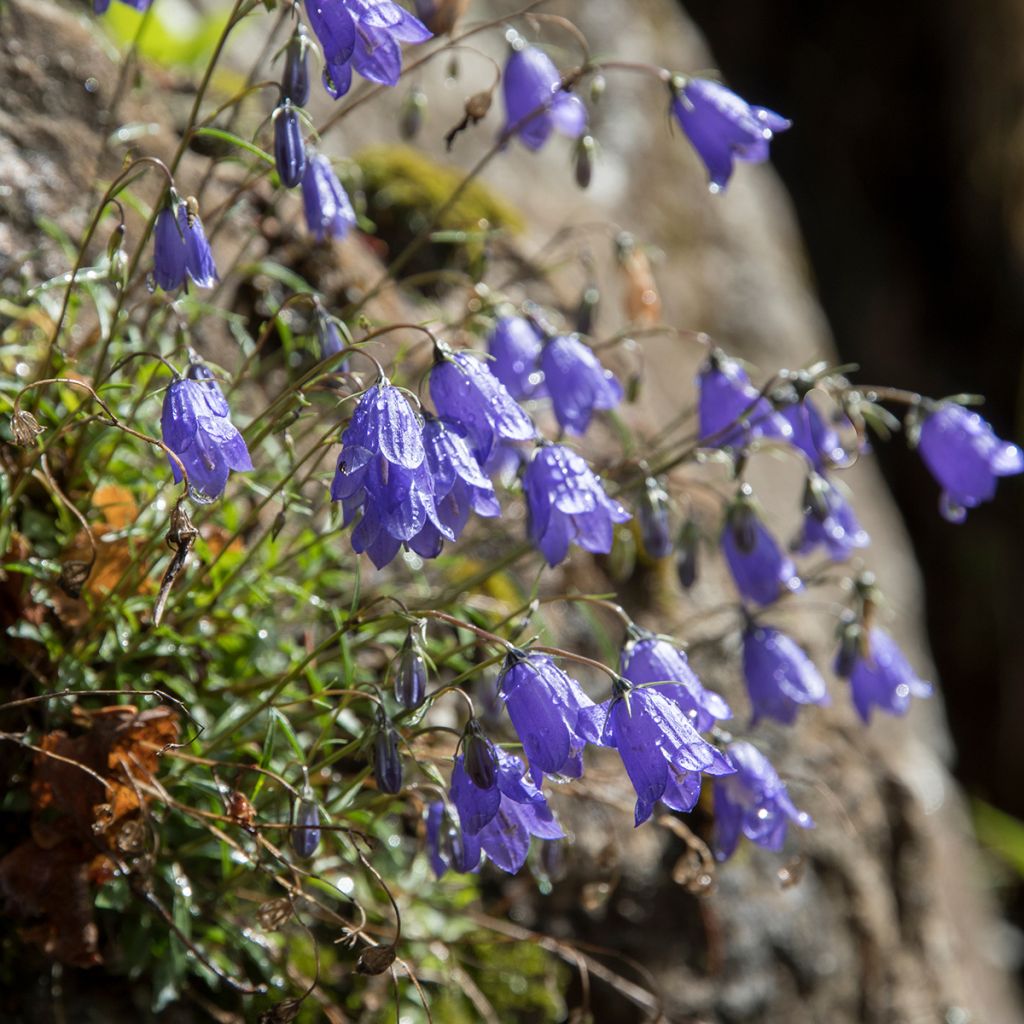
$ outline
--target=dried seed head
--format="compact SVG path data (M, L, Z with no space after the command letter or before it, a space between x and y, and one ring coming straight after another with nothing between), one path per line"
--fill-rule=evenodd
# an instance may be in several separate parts
M91 571L93 563L79 560L70 560L62 564L58 580L58 584L64 592L73 598L79 598Z
M296 998L292 998L283 1001L262 1012L257 1019L259 1024L290 1024L297 1019L303 1000Z
M31 447L35 442L35 438L43 433L43 429L31 413L18 408L11 416L11 426L14 443L22 447Z
M379 946L365 949L360 955L356 967L357 972L364 975L379 975L388 969L396 959L396 952L394 946Z
M262 903L257 911L257 919L263 930L272 931L280 930L290 919L293 911L291 901L286 897Z

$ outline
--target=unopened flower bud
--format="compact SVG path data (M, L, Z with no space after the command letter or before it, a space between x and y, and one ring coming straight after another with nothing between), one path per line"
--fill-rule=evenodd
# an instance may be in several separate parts
M394 682L394 692L396 701L405 708L417 708L422 702L425 695L427 676L426 662L412 633L410 633L401 650Z
M274 152L277 172L283 186L289 188L297 186L302 179L306 161L300 120L296 111L290 102L286 100L275 112L274 117L275 137Z
M480 789L491 789L496 783L496 765L492 749L479 724L474 718L467 725L464 737L464 767L470 781Z
M757 535L758 517L748 493L748 489L744 486L740 494L731 506L727 515L727 529L731 532L738 550L746 555L752 552L757 542Z
M668 494L655 478L649 477L646 481L638 506L638 520L643 548L648 557L652 559L660 559L668 556L673 548L670 526Z
M292 846L297 855L304 858L309 858L313 856L319 844L321 835L319 810L310 790L306 788L297 804L295 820L291 835Z
M852 673L860 654L863 640L863 630L858 622L850 620L840 627L840 644L834 665L834 672L841 678L849 678Z
M676 545L676 570L681 586L688 591L697 580L699 568L699 531L696 521L689 517L680 529Z
M401 791L403 782L403 767L399 747L399 738L397 732L380 706L377 713L377 732L374 743L374 777L380 791L389 794L396 794Z
M583 292L577 312L576 321L576 327L577 333L587 335L591 334L596 314L600 301L600 293L596 285L590 285Z
M414 87L407 95L402 105L399 117L399 134L402 139L408 141L415 139L421 129L427 104L427 95L420 87Z
M596 142L591 134L585 134L580 137L575 147L574 159L575 167L575 179L578 186L582 189L587 189L591 183L593 171L593 165L596 154Z
M607 88L607 81L604 75L598 74L592 78L590 85L590 99L593 104L599 103Z
M300 25L288 43L281 88L282 98L297 106L304 106L309 97L310 85L307 54L309 46L309 41L304 28Z

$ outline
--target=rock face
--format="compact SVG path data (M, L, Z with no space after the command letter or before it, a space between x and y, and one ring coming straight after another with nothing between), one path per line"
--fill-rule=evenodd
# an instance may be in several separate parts
M714 893L696 896L672 880L672 868L686 849L668 830L629 831L627 817L578 800L565 810L579 838L568 878L544 902L517 889L527 924L605 950L596 958L661 996L652 1000L628 985L593 982L595 1019L605 1024L661 1016L669 1021L793 1022L1013 1021L1018 1015L1005 976L991 952L996 921L982 893L960 798L944 766L949 754L940 698L915 708L905 721L876 721L867 730L856 721L844 687L836 684L832 709L805 713L795 730L764 732L767 750L818 827L800 837L800 865L749 850L720 870ZM770 371L833 357L828 329L815 298L787 198L769 167L742 167L725 196L709 196L699 162L668 124L664 87L645 75L609 72L609 87L593 119L603 150L591 192L565 205L571 177L563 144L533 157L516 147L487 171L486 182L523 210L532 228L521 250L531 255L561 228L578 224L567 252L582 241L602 274L613 274L610 240L621 227L663 253L654 265L667 323L709 333L722 347ZM36 237L39 214L79 232L89 209L81 183L82 153L97 163L111 125L96 116L109 100L86 83L114 81L113 68L88 31L59 7L14 1L0 15L0 190L7 215L0 223L0 254L9 261ZM687 71L713 65L694 29L669 0L590 0L559 6L587 35L592 51ZM855 469L858 514L874 540L867 560L895 612L889 625L924 676L927 657L922 640L919 579L902 526L876 473L866 464ZM693 375L703 349L682 337L645 339L643 402L628 414L639 422L665 423L693 400ZM729 598L724 576L711 576L686 598L664 579L648 577L625 588L632 612L646 624L694 642L703 639L698 613ZM715 640L693 657L701 673L745 714L734 642ZM752 479L771 507L795 506L799 475L767 459L752 469ZM347 119L333 144L357 145L392 138L392 124L375 108ZM833 648L832 622L804 611L787 619L821 665L827 665ZM452 92L449 110L433 108L424 147L441 157L443 131L457 120L462 96ZM458 160L466 165L492 141L497 110L481 128L457 142ZM340 274L371 281L373 268L364 250L343 247ZM586 275L553 284L552 301L572 295ZM609 797L628 804L621 780L608 773ZM602 314L610 331L622 321L609 296ZM48 262L33 273L38 279L66 269Z

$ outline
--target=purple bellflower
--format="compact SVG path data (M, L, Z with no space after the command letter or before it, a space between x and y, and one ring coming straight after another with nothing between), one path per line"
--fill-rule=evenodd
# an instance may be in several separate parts
M717 721L732 718L732 712L725 700L716 692L705 689L690 665L684 652L669 641L633 624L629 629L630 638L620 654L620 673L632 684L653 690L677 703L697 731L708 731Z
M352 534L352 546L357 553L366 552L377 567L381 568L393 559L404 543L410 546L428 522L446 539L454 540L454 535L437 515L420 424L403 394L385 379L365 391L342 437L342 448L331 490L332 500L343 502L344 525L350 524L359 512L363 513Z
M928 698L932 692L932 686L918 677L893 639L881 629L871 628L866 635L862 634L855 645L851 663L846 665L842 648L834 669L838 675L849 675L853 702L861 718L868 723L874 706L893 715L904 715L909 709L911 697Z
M191 205L194 201L185 202L172 188L169 203L157 215L154 231L154 278L157 285L165 291L172 291L183 285L188 277L199 288L212 288L219 279L198 212Z
M323 79L325 88L336 99L348 92L351 85L353 67L364 77L376 83L392 86L396 84L401 74L402 62L400 43L423 43L433 35L418 19L392 0L306 0L305 5L309 22L322 47L325 64Z
M555 65L543 51L528 45L516 33L510 33L511 50L505 68L502 82L507 121L502 135L516 134L527 148L534 151L539 150L554 131L573 139L577 138L585 131L587 120L586 108L580 98L562 89L561 77Z
M866 547L869 543L869 536L858 522L851 506L839 489L825 477L814 474L808 478L804 499L804 521L801 535L798 540L795 549L799 554L806 554L823 545L832 561L845 562L856 549Z
M623 390L615 376L601 365L591 349L575 336L559 336L551 339L544 346L541 356L541 366L556 418L562 428L572 434L581 435L586 432L595 410L608 410L618 405L623 396Z
M840 440L838 432L826 421L811 400L806 397L785 406L780 413L792 428L791 443L806 455L814 469L820 472L830 466L847 462L847 453Z
M502 383L513 398L517 400L538 397L544 392L543 377L539 367L543 339L529 320L515 315L499 318L488 338L488 348L491 358L489 369Z
M184 378L174 380L166 390L162 409L161 426L163 441L180 459L188 475L190 497L200 503L211 503L224 491L230 471L250 471L254 468L244 439L231 422L228 404L219 386L205 366L199 362L192 362ZM178 463L169 459L175 483L181 482L182 476Z
M152 0L121 0L124 4L140 12L145 12L151 4ZM102 14L106 12L110 5L110 0L94 0L93 7L95 14Z
M793 562L781 549L758 515L751 497L748 484L744 486L729 508L721 539L723 553L737 587L743 598L761 605L769 605L784 593L801 590L803 586Z
M792 725L801 706L809 704L828 705L829 698L824 680L811 660L800 646L787 635L775 629L750 623L743 634L743 668L746 685L753 709L752 725L764 718L770 718L787 725Z
M564 446L556 445L543 445L537 448L524 473L523 482L528 508L528 534L530 539L543 553L550 566L555 566L566 557L570 542L590 552L606 554L611 551L613 540L613 525L630 520L630 514L617 502L609 498L598 479L579 455Z
M292 188L298 185L302 179L305 170L306 158L300 121L297 111L287 99L273 113L275 136L274 144L275 166L282 185L287 188Z
M700 789L700 773L715 775L730 773L735 770L721 752L701 737L679 704L653 687L635 687L620 677L613 686L613 698L581 712L581 719L591 719L586 725L588 732L596 734L600 745L617 748L636 794L635 823L637 827L650 817L656 803L660 800L673 809L687 811L695 805Z
M529 761L532 778L538 786L542 783L544 773L576 778L582 774L582 752L586 742L596 742L597 735L587 731L588 722L581 723L580 710L594 706L576 680L559 668L549 655L512 651L506 659L499 680L499 691Z
M427 416L423 430L427 467L433 487L433 498L438 520L448 530L445 534L428 518L419 534L409 545L425 558L436 557L441 551L445 537L457 539L466 525L471 510L484 517L500 516L501 509L492 484L475 459L464 436L457 426L444 420Z
M759 438L776 438L789 441L793 438L793 428L751 384L748 376L739 363L716 349L701 367L697 378L700 436L704 445L725 448L740 448Z
M282 76L281 91L282 99L287 100L297 107L303 107L308 100L310 91L310 82L308 64L308 53L310 42L304 27L300 23L286 46L284 71Z
M529 417L517 404L501 382L480 359L463 352L453 353L441 352L429 375L430 393L438 415L457 424L465 431L474 456L481 465L485 464L498 440L523 441L536 437L536 429Z
M649 476L646 480L637 505L637 515L643 551L650 559L655 560L668 557L674 550L670 516L669 496L657 479Z
M764 848L777 852L783 848L790 821L802 828L814 828L814 822L808 814L797 809L790 798L786 787L769 761L751 744L740 741L729 745L727 755L736 772L717 780L714 788L715 840L716 858L721 861L728 859L736 849L741 835Z
M565 837L540 791L534 790L535 796L528 801L518 801L502 793L497 813L480 831L477 837L483 850L494 864L502 870L511 874L518 872L526 861L532 836L547 840L557 840ZM530 783L523 779L524 788L531 789Z
M989 423L978 414L953 402L945 401L937 404L926 416L920 426L918 447L925 464L943 489L940 504L942 515L951 522L963 522L968 510L994 498L998 477L1020 474L1024 469L1024 453L1017 445L997 438Z
M734 160L758 163L769 158L769 144L774 136L791 127L791 121L765 108L751 106L736 94L719 83L702 78L688 78L682 85L673 87L672 112L708 170L711 192L717 193L724 189L732 175Z
M439 880L450 869L460 874L478 870L480 859L480 844L479 837L464 834L461 828L444 803L440 800L431 803L427 808L426 819L426 832L428 856L435 875Z
M356 216L348 196L336 175L328 158L320 154L309 153L307 157L301 183L303 204L307 226L318 242L322 242L328 237L341 240L356 225Z

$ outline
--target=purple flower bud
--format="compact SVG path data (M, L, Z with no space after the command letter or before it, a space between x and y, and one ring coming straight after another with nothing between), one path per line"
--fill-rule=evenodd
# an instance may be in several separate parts
M381 707L377 710L377 732L375 737L373 763L375 780L380 791L389 794L397 794L401 792L403 781L403 767L399 747L399 738L397 732Z
M721 544L728 565L740 594L746 599L762 605L770 604L787 591L794 592L802 589L803 585L797 574L793 561L784 554L759 517L750 497L744 493L733 502L727 513Z
M622 679L615 687L615 695L610 700L581 712L581 718L589 718L588 730L599 735L599 744L617 749L636 792L635 823L637 827L650 817L656 803L661 800L674 809L689 810L695 805L700 786L699 773L714 775L729 773L735 770L722 753L702 738L678 703L652 687L633 687Z
M562 90L559 72L549 57L536 47L526 45L519 36L511 34L512 47L505 67L502 84L506 113L506 122L503 134L516 133L526 147L535 151L540 149L554 130L574 140L586 129L587 118L586 109L580 98Z
M800 706L811 704L828 705L829 699L824 680L802 648L786 635L775 629L751 625L743 633L743 669L747 688L753 709L752 725L765 716L785 724L793 724Z
M308 66L308 57L309 41L304 28L298 25L287 46L281 89L282 99L289 101L296 106L301 107L305 105L309 97L310 85Z
M230 420L230 411L220 387L203 364L193 361L186 377L172 382L165 393L161 421L162 437L165 444L178 456L188 475L190 495L198 503L209 503L219 496L225 488L230 471L250 471L254 468L245 441ZM181 482L182 476L177 461L169 459L175 483Z
M291 840L293 848L297 855L303 858L312 858L319 844L321 836L319 811L316 803L311 794L307 791L299 800L296 807L295 822L291 832Z
M464 768L469 779L478 789L485 790L492 788L495 784L497 767L495 749L492 743L487 739L476 720L471 720L467 726L463 739L464 751Z
M769 158L769 144L773 137L791 127L790 121L765 108L751 106L734 93L719 83L705 79L690 78L673 95L672 110L678 122L708 169L711 192L716 193L724 189L732 173L734 160L757 163Z
M539 365L542 343L541 337L530 321L518 316L506 316L498 320L488 339L488 347L491 357L489 369L505 387L513 399L520 400L537 397L543 392L543 377Z
M284 188L292 188L299 184L302 179L306 162L301 126L297 112L286 99L282 106L278 107L274 115L275 139L275 163L278 175Z
M734 742L727 749L728 760L734 767L735 773L716 780L714 791L714 804L717 859L724 861L730 857L737 847L741 834L753 842L775 852L782 850L790 821L802 828L814 828L814 823L810 816L795 807L784 784L768 760L751 743Z
M552 567L566 558L570 542L592 553L608 554L613 546L613 524L629 521L630 515L621 505L608 497L598 479L578 454L563 446L554 445L538 447L524 474L523 485L527 497L529 539L538 546Z
M436 801L428 805L426 819L427 845L429 858L436 877L440 879L449 869L463 873L477 870L480 858L480 842L477 836L464 834L457 822L452 819L445 804L441 801Z
M979 414L952 402L940 402L926 417L921 425L918 447L925 464L943 489L940 506L943 516L951 522L961 523L965 518L968 510L994 498L998 477L1020 474L1024 469L1024 452L1016 445L998 438L989 424Z
M847 453L842 445L837 431L825 421L821 414L810 399L805 397L786 406L781 410L781 414L793 429L791 443L806 454L812 466L820 472L833 464L842 464L847 458Z
M342 352L345 346L337 322L320 309L315 317L315 326L316 336L319 348L319 356L321 361ZM345 364L344 360L334 366L335 371L343 370Z
M697 379L699 398L699 429L702 443L720 448L743 448L758 438L772 437L791 441L793 434L792 427L750 383L748 376L738 362L716 349L701 367Z
M873 706L894 715L904 715L909 708L911 697L930 697L932 686L918 677L897 645L888 634L878 628L871 628L853 650L849 662L843 663L837 658L836 673L849 675L854 704L861 718L868 723Z
M645 553L652 559L663 559L673 552L668 494L656 479L648 477L646 481L637 508L641 539Z
M804 498L804 522L802 532L795 549L799 554L806 554L820 546L824 547L833 561L840 562L846 561L855 549L866 547L869 543L869 537L857 520L852 508L837 487L824 477L814 474L808 478Z
M400 653L394 684L394 694L397 702L403 707L412 709L419 706L425 697L427 678L427 668L425 660L411 632L405 642Z
M321 154L309 154L305 162L305 169L301 180L303 205L307 226L318 242L322 242L328 237L341 240L355 226L357 219L348 196L334 172L329 159Z
M695 583L698 577L699 563L699 529L694 519L688 518L681 527L676 544L676 572L681 585L685 590L689 590Z
M541 366L556 418L561 426L570 433L580 435L585 434L595 410L608 410L618 405L624 395L621 386L612 373L601 365L591 349L574 336L560 336L552 339L544 346L541 356Z

